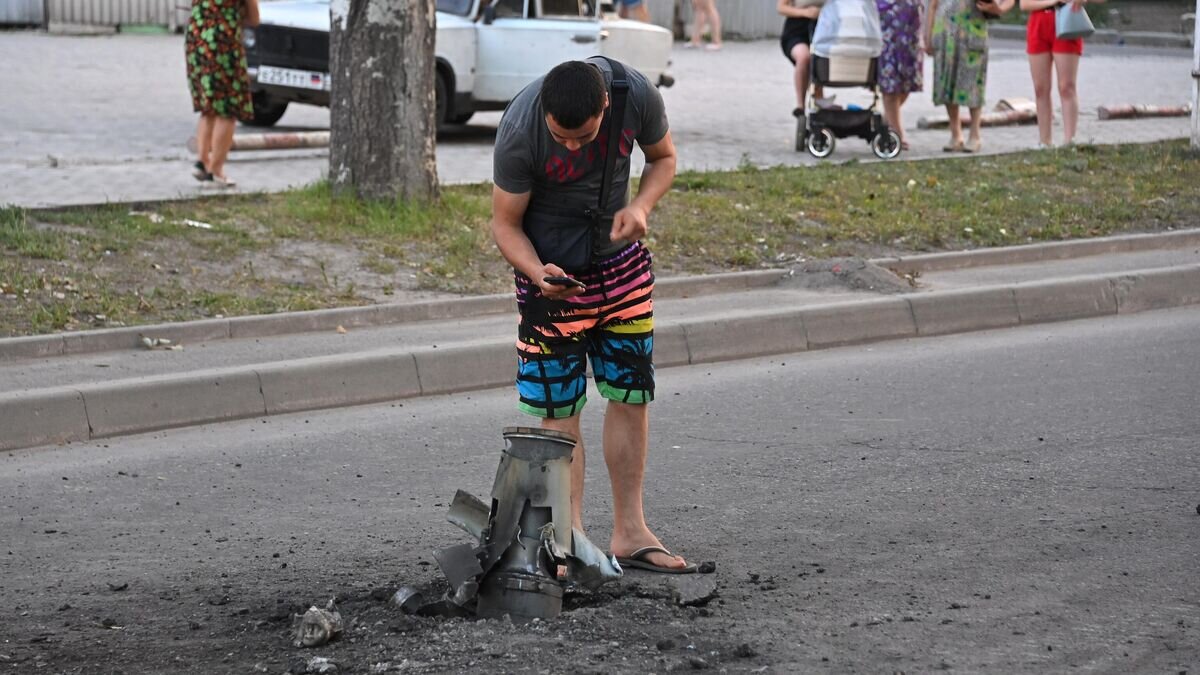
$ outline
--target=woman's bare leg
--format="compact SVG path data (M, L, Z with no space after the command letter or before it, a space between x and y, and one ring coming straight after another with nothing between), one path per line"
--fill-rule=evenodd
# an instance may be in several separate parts
M1033 82L1037 114L1038 131L1040 144L1048 146L1052 143L1052 130L1053 110L1051 96L1052 70L1052 55L1049 53L1029 54L1030 69Z
M201 114L197 124L196 137L198 160L205 166L205 170L211 172L210 164L211 160L212 138L215 115L209 114Z
M809 46L802 43L793 47L791 54L795 62L794 75L794 80L797 102L797 107L803 110L805 106L805 99L809 82L810 55Z
M1077 127L1079 108L1076 82L1080 56L1075 54L1055 53L1053 57L1054 68L1058 83L1058 89L1061 102L1064 131L1064 142L1068 144L1072 143L1076 133Z
M208 166L209 172L218 177L225 178L224 167L231 147L236 126L236 120L231 117L216 117L213 125L211 155L211 162Z
M981 106L969 107L970 123L968 145L974 148L978 146L981 142L981 130L982 110Z
M961 122L959 115L959 106L956 104L946 104L946 108L949 122L949 128L951 136L951 146L961 146L963 142Z

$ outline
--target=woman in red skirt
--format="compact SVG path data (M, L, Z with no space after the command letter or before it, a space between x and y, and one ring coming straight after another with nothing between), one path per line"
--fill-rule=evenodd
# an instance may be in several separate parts
M1079 62L1083 49L1083 39L1059 39L1056 35L1056 21L1055 10L1061 4L1060 0L1020 0L1020 8L1030 14L1026 25L1027 47L1035 95L1039 133L1039 148L1047 148L1052 146L1052 78L1056 73L1062 110L1064 134L1064 144L1072 144L1076 132L1079 108L1076 85ZM1083 6L1089 0L1071 0L1071 11L1084 11Z

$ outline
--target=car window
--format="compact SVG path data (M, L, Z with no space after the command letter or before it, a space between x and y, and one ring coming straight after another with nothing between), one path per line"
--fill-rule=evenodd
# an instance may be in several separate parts
M436 10L442 12L464 16L467 14L471 7L473 0L437 0L436 5Z
M541 0L541 16L554 17L578 17L584 14L581 0Z
M496 17L514 17L523 18L525 15L524 6L525 8L525 0L494 0L495 13Z

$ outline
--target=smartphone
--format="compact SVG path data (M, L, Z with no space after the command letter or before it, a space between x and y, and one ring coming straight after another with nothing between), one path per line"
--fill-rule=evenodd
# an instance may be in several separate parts
M543 279L546 283L561 286L574 286L580 288L586 288L586 285L575 279L564 276L548 276Z

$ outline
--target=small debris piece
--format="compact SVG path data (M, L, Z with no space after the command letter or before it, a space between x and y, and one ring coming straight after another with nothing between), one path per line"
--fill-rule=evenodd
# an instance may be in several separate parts
M335 606L334 600L331 599L324 610L312 605L303 616L299 617L296 626L296 635L293 645L297 647L313 647L323 645L337 638L342 631L343 627L342 619ZM327 672L323 670L318 672Z
M110 582L106 584L110 590L114 592L119 592L127 590L129 586L128 582L124 582L116 584Z
M747 643L743 643L734 648L734 655L739 658L752 658L758 655L752 646Z
M310 673L317 673L317 674L334 672L338 671L338 667L336 663L332 661L327 657L313 656L307 663L305 672Z
M336 328L336 332L339 334L345 334L348 332L346 328L342 325L338 325Z
M707 669L709 666L708 662L704 659L698 656L692 656L687 660L692 669L699 670Z
M703 574L710 574L716 571L716 561L704 561L699 565L698 569L698 573Z
M677 645L675 641L669 638L665 638L660 640L656 644L656 646L659 651L670 651L676 649Z
M401 609L406 614L415 614L424 602L424 599L419 589L411 586L403 586L392 595L390 602Z
M672 593L676 603L681 606L703 607L718 596L716 578L706 575L682 575L677 579L670 580L673 588Z
M213 225L203 222L190 219L182 219L184 220L178 221L187 226L202 229L209 230L213 229Z

